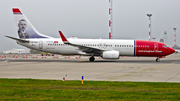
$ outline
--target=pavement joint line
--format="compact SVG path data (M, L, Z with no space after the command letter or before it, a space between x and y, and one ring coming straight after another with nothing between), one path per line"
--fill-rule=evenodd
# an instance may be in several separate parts
M82 61L89 61L87 60L79 60Z
M112 78L105 80L106 81L110 81L116 79L121 78L135 74L141 73L144 72L158 68L162 67L164 65L162 65L158 67L155 67L148 69L137 72L132 73L120 76ZM166 65L171 65L176 63L178 62L174 62L172 63Z
M179 75L180 75L180 73L179 73L174 76L166 80L166 82L170 80Z

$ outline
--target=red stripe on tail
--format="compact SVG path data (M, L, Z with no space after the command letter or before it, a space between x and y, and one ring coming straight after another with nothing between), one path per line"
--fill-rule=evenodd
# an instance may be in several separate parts
M21 12L18 8L14 8L12 9L13 13L21 13Z

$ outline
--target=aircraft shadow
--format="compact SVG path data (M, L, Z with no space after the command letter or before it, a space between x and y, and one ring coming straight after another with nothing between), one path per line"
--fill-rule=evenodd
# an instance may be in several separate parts
M164 63L162 64L167 64L175 62L177 62L177 64L180 64L180 60L162 60L159 62L154 61L156 60L95 60L94 62L90 62L87 60L37 60L39 59L35 60L24 60L26 59L22 60L9 60L5 59L7 60L1 60L1 61L16 62L60 62L75 63L108 63L106 62L111 63L150 63L159 64Z

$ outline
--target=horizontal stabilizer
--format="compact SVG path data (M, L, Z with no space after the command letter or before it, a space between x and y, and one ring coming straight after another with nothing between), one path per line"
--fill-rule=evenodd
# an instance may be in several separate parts
M4 36L10 38L17 41L24 43L29 43L29 41L22 39L20 39L8 36Z

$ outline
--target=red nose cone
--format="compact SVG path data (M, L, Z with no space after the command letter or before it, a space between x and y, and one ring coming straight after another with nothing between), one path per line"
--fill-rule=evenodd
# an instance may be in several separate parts
M175 52L175 50L174 49L169 47L169 54L171 54Z

